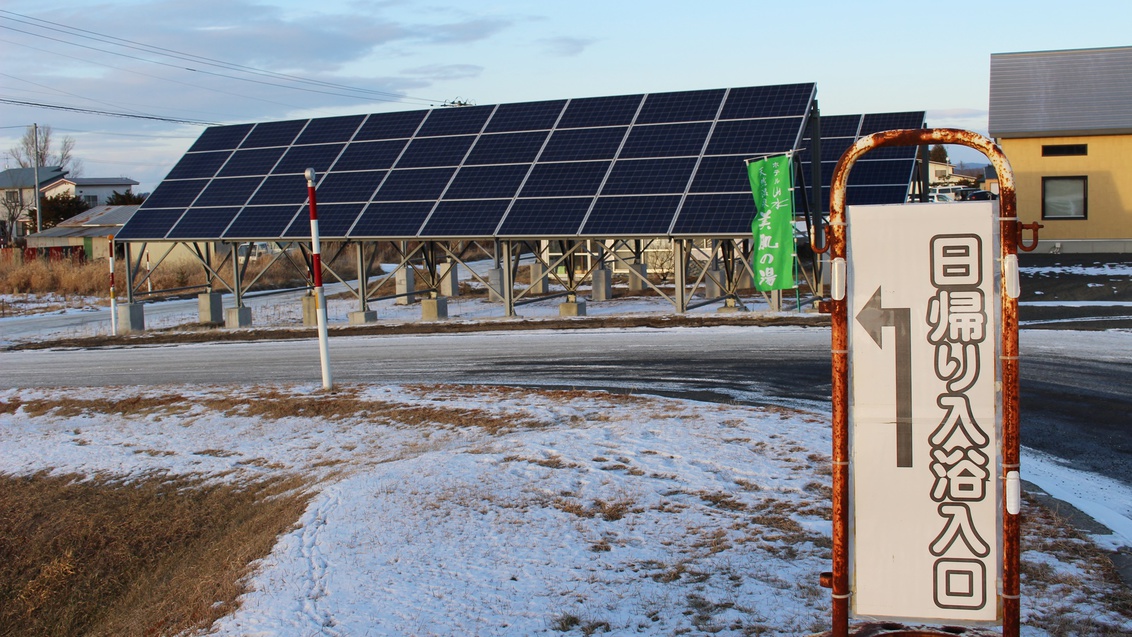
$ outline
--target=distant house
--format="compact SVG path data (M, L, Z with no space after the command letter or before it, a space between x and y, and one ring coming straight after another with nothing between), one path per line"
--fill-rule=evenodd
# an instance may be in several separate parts
M135 205L111 206L101 205L77 215L41 232L28 235L26 239L28 248L52 250L66 249L70 251L82 250L86 260L106 258L110 252L109 241L133 215L139 206Z
M989 131L998 141L1012 165L1018 199L1018 216L1023 223L1042 222L1040 250L1087 252L1132 252L1132 47L996 54L991 55Z
M104 204L115 191L124 194L130 192L133 186L138 186L139 182L123 177L109 178L62 177L41 187L40 191L44 197L52 197L65 194L81 199L91 208Z
M61 179L67 173L61 166L39 167L39 184L35 179L35 168L17 168L0 171L0 241L10 235L14 238L22 237L35 229L36 189Z

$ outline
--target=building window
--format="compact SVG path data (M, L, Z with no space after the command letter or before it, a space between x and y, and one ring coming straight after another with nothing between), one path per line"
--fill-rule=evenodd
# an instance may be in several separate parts
M1053 144L1051 145L1042 145L1042 157L1087 156L1087 144Z
M98 205L98 195L83 195L82 198L84 202L90 207L94 207Z
M9 190L5 192L5 199L6 203L10 206L19 206L19 191L15 190Z
M1042 219L1087 219L1087 176L1071 176L1069 177L1042 177Z

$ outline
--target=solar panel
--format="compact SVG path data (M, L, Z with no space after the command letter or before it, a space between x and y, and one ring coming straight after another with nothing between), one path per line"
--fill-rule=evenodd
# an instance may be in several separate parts
M140 240L216 233L216 238L263 240L306 236L310 230L298 218L306 198L305 168L314 168L320 176L318 195L323 236L360 239L429 238L664 236L675 230L686 235L749 232L749 216L754 214L743 160L798 148L815 94L814 84L787 85L612 96L219 126L207 129L134 216L120 236ZM890 174L877 165L875 180L883 182ZM838 131L849 125L839 120L830 126Z

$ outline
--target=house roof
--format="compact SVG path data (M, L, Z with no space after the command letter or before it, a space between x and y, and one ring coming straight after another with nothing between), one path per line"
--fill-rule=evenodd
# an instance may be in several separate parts
M1132 47L995 54L991 55L989 129L991 136L1001 138L1066 136L1132 133Z
M140 183L131 179L122 177L85 178L83 177L61 177L42 187L41 190L47 190L61 183L69 183L79 187L118 186L134 186Z
M102 205L90 209L72 217L60 223L55 227L95 227L102 228L101 234L106 234L105 228L109 226L122 226L129 220L138 209L139 205Z
M35 185L35 168L14 168L0 171L0 189L8 189L31 188ZM60 167L56 166L47 167L41 166L39 169L40 185L53 182L63 177L67 172Z

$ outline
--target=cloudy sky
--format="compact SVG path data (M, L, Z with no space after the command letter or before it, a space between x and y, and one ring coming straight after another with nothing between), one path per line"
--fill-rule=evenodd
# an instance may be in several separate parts
M1132 2L1082 0L1072 3L1039 0L986 3L940 3L876 0L798 0L774 3L763 0L574 0L567 2L504 0L82 0L6 0L0 8L0 152L10 149L33 121L73 138L86 177L129 177L141 182L140 193L152 190L204 128L199 123L233 123L423 108L455 100L486 104L560 98L817 81L822 114L926 110L931 126L953 126L986 132L990 53L1131 45ZM74 110L132 114L131 119Z

